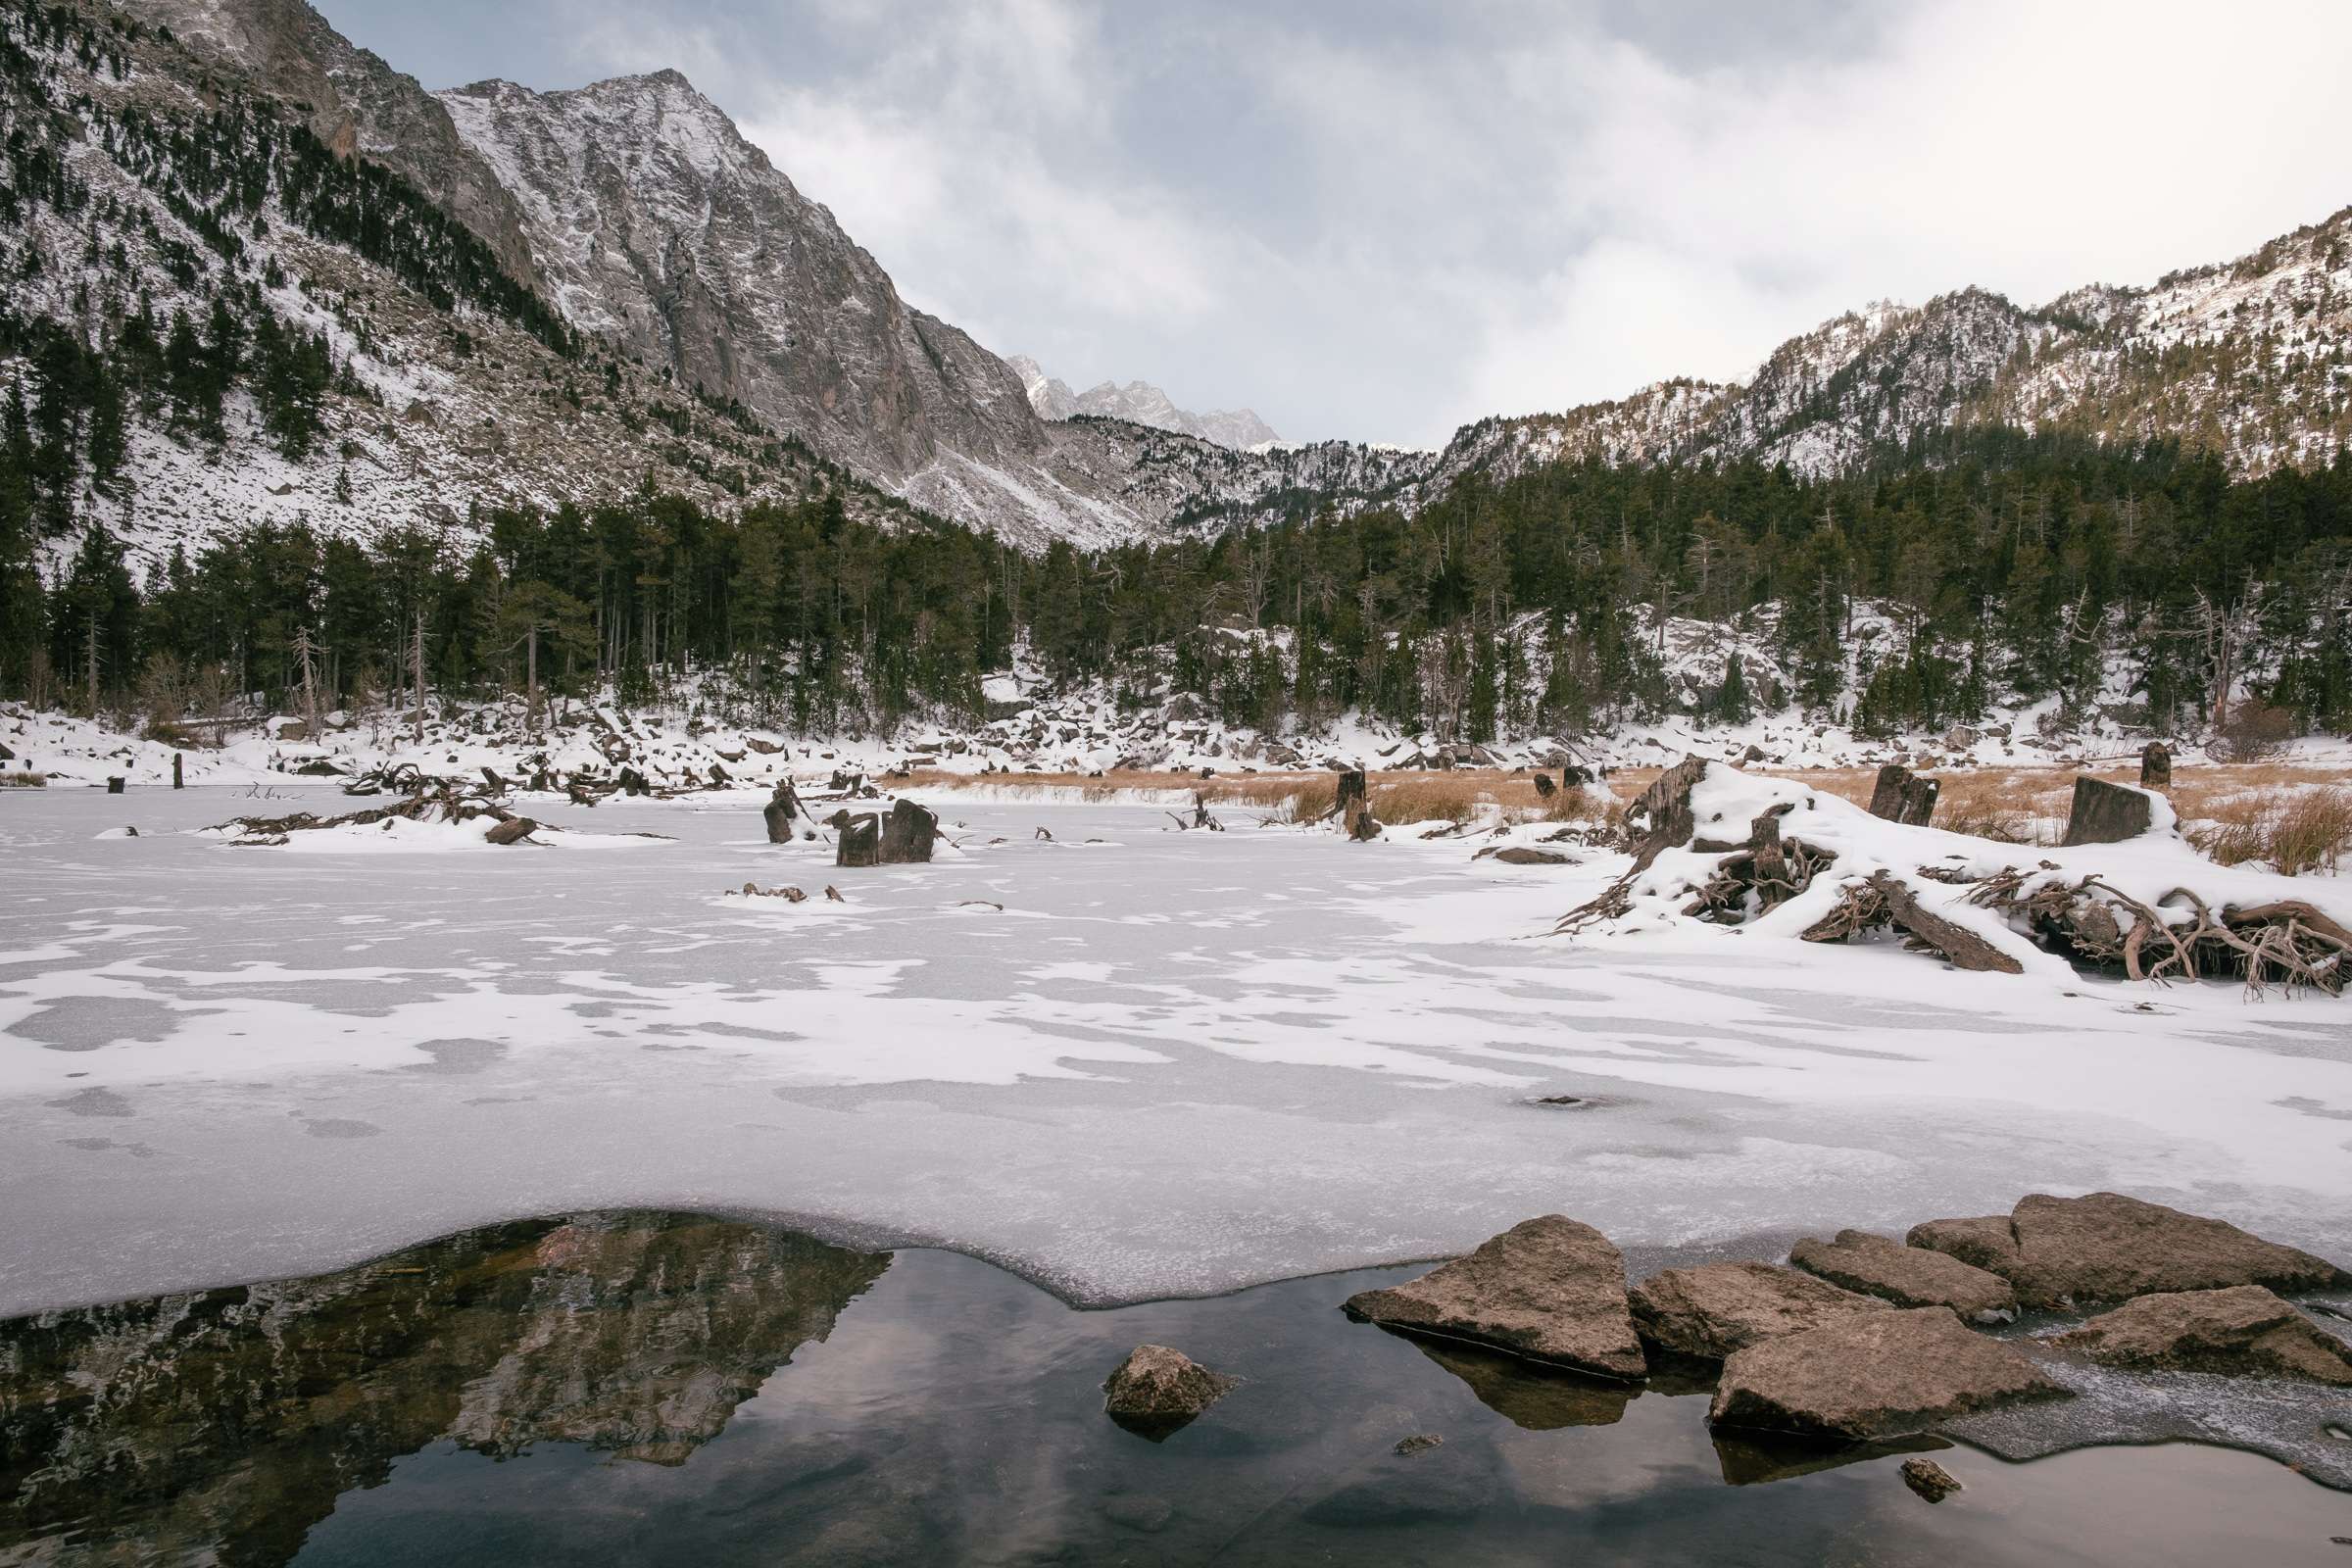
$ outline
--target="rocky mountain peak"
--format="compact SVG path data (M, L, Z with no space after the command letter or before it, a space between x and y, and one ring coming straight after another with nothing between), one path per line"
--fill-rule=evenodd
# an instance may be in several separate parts
M1280 437L1255 412L1246 409L1196 414L1179 407L1165 390L1139 379L1120 385L1107 379L1082 393L1074 393L1066 383L1048 374L1034 358L1017 354L1005 362L1021 377L1031 405L1042 419L1062 420L1080 416L1111 418L1190 435L1223 446L1244 451L1282 444Z

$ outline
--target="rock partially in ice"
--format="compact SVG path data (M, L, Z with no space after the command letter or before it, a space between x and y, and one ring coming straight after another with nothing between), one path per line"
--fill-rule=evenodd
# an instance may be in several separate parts
M1851 1313L1824 1326L1766 1341L1739 1351L1728 1359L1707 1419L1716 1426L1753 1428L1834 1439L1864 1439L1931 1429L1953 1417L2021 1401L2063 1397L2066 1391L2013 1347L1968 1329L1947 1306Z
M1211 1371L1172 1348L1146 1344L1135 1348L1104 1382L1105 1411L1116 1420L1146 1431L1146 1435L1162 1438L1194 1419L1238 1385L1238 1379Z
M2352 1288L2352 1274L2314 1254L2261 1239L2228 1223L2113 1193L2094 1193L2075 1200L2034 1194L2022 1200L2006 1222L1995 1216L1926 1222L1908 1233L1911 1246L1942 1251L2011 1280L2025 1305L2039 1307L2126 1299L2150 1293L2199 1291L2253 1284L2288 1292Z
M2058 1337L2051 1343L2105 1364L2130 1367L2164 1368L2227 1374L2282 1376L2336 1386L2352 1386L2352 1347L2317 1327L2291 1304L2260 1286L2242 1286L2230 1289L2146 1295Z
M1811 1330L1851 1314L1888 1312L1888 1303L1787 1267L1752 1261L1733 1261L1664 1271L1633 1288L1630 1309L1643 1341L1671 1353L1707 1361L1721 1360L1764 1341Z
M1791 1250L1791 1264L1850 1291L1875 1297L1904 1307L1946 1305L1976 1323L2013 1320L2018 1306L2015 1291L2006 1279L1942 1252L1904 1245L1872 1233L1851 1229L1839 1231L1832 1242L1804 1239Z
M1522 1221L1461 1258L1401 1286L1357 1294L1345 1303L1348 1314L1390 1327L1467 1341L1568 1369L1627 1380L1642 1378L1647 1366L1628 1311L1623 1258L1616 1247L1592 1227L1558 1214Z

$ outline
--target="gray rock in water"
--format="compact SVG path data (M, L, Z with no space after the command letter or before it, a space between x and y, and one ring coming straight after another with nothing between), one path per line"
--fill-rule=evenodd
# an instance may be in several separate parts
M1239 1380L1205 1369L1178 1350L1163 1346L1139 1346L1104 1382L1105 1409L1112 1416L1137 1422L1181 1423L1199 1415L1238 1385Z
M2352 1288L2352 1274L2313 1254L2255 1237L2232 1225L2108 1192L2071 1200L2032 1194L2005 1220L1997 1216L1926 1222L1909 1232L1910 1245L1947 1253L2012 1281L2021 1302L2030 1307L2058 1307L2080 1302L2118 1301L2152 1293L2205 1291L2251 1284L2284 1292Z
M2352 1347L2320 1329L2288 1302L2258 1285L2226 1289L2146 1295L2056 1338L2054 1344L2103 1364L2134 1368L2161 1368L2233 1375L2279 1376L2352 1388Z
M2018 1304L2014 1289L2006 1279L1943 1252L1904 1245L1880 1235L1849 1229L1838 1232L1833 1242L1805 1239L1791 1249L1791 1264L1847 1290L1878 1298L1904 1308L1945 1304L1976 1323L2013 1320Z
M1680 1355L1716 1362L1760 1343L1816 1328L1848 1315L1890 1312L1887 1302L1852 1292L1796 1270L1761 1262L1740 1261L1666 1270L1634 1288L1629 1298L1633 1317L1643 1341Z
M1900 1468L1901 1479L1909 1489L1929 1502L1936 1503L1964 1489L1956 1479L1938 1463L1925 1457L1915 1456L1904 1461Z
M1445 1439L1438 1434L1415 1434L1400 1440L1394 1446L1394 1452L1401 1456L1410 1456L1443 1446Z
M1925 1430L1953 1417L2028 1399L2064 1397L2067 1392L2012 1347L1969 1330L1948 1307L1849 1313L1824 1326L1751 1345L1728 1358L1708 1417L1712 1425L1785 1432L1832 1439L1863 1439Z
M1627 1380L1644 1377L1647 1365L1628 1311L1622 1256L1614 1245L1593 1228L1556 1214L1523 1221L1463 1257L1400 1286L1361 1293L1344 1303L1349 1315L1397 1329L1469 1341L1545 1363L1605 1377Z

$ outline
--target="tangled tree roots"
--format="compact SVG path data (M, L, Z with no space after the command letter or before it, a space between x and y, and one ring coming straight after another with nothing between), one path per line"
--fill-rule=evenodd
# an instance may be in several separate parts
M2011 869L1977 883L1970 902L2026 922L2046 942L2082 960L2121 967L2132 980L2194 979L2205 976L2236 976L2250 986L2312 987L2331 996L2341 995L2352 948L2352 932L2304 902L2286 901L2246 907L2226 906L2217 913L2192 890L2178 887L2151 906L2091 875L2072 884L2033 880L2032 874Z

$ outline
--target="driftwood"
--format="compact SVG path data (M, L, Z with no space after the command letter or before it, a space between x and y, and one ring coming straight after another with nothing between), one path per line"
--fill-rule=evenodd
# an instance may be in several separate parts
M1883 869L1846 889L1838 906L1800 934L1803 940L1820 943L1844 941L1859 932L1890 926L1904 933L1907 948L1938 956L1961 970L2022 974L2022 964L1978 934L1924 907L1910 885Z
M1880 768L1868 809L1873 816L1908 825L1925 826L1930 823L1939 790L1938 781L1918 776L1902 764L1889 762Z
M2030 882L2030 873L2010 869L1976 884L1970 901L2027 923L2041 939L2078 960L2122 968L2129 979L2164 981L2214 976L2237 977L2255 989L2273 984L2341 995L2352 960L2352 931L2303 901L2281 901L2249 907L2227 906L2217 912L2191 889L2174 889L2152 906L2092 875L2074 882Z
M2068 826L2061 847L2122 842L2147 832L2151 824L2151 797L2144 791L2100 780L2086 773L2077 776Z

